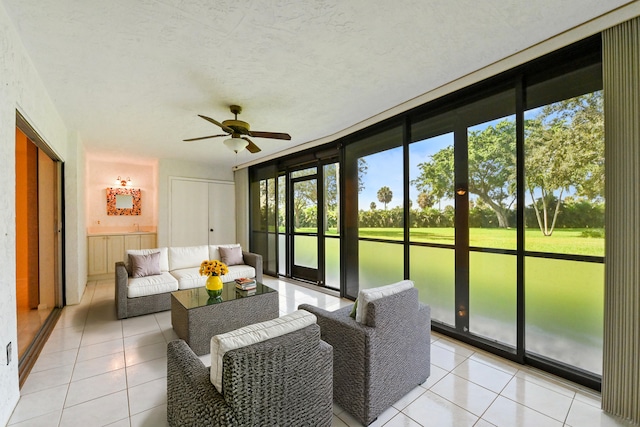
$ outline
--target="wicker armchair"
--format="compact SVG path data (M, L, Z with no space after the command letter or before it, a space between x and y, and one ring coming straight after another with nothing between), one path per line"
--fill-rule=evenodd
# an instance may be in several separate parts
M255 344L226 352L223 358L223 375L222 380L224 395L219 393L210 381L210 371L181 339L168 343L167 358L167 418L170 426L330 426L333 418L332 391L332 347L320 340L320 329L316 323L299 330Z
M322 338L334 348L334 401L358 420L365 425L370 424L385 410L420 384L424 383L430 374L430 307L418 302L418 289L413 288L369 302L364 323L359 323L349 316L352 305L331 312L304 304L298 307L316 315Z

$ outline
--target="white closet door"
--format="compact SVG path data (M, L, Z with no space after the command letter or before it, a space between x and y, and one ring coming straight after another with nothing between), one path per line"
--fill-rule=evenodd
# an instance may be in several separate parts
M224 183L209 183L209 244L221 244L236 243L235 199L235 187L233 183L226 184Z
M182 246L205 245L209 242L209 182L173 179L171 187L171 235L170 246Z

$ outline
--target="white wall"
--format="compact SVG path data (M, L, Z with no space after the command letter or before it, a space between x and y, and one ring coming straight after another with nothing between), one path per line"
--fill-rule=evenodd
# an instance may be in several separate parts
M231 166L227 168L211 167L211 165L186 161L171 159L160 159L158 165L158 217L157 240L158 247L167 246L169 241L169 177L177 177L233 181L234 175Z
M80 201L85 200L85 153L84 148L78 135L73 132L69 140L68 157L65 162L65 189L66 207L65 214L66 286L66 305L73 305L79 303L86 287L87 269L87 246L85 212L85 203Z
M19 398L17 344L16 302L15 281L16 277L15 238L15 118L17 109L63 161L82 155L81 143L77 138L70 135L48 94L36 70L27 54L3 5L0 2L0 182L5 183L0 201L0 325L0 411L0 426L7 423ZM67 206L76 206L82 195L73 181L83 177L80 169L72 159L65 167L65 174L73 176L65 186L65 190L76 189L65 195ZM77 258L82 249L76 225L67 221L67 246L71 248ZM80 279L69 269L66 274L75 282L67 284L78 293L84 278ZM13 345L12 359L8 366L4 349L10 341ZM77 265L86 264L86 254L83 254ZM72 258L72 253L67 253L67 259Z

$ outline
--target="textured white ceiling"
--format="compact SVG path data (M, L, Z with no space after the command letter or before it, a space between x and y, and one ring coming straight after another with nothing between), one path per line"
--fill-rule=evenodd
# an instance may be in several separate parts
M89 154L131 155L147 158L176 158L232 166L333 134L467 74L484 67L627 3L622 0L285 0L254 1L228 0L1 0L68 128L78 130ZM223 137L187 144L182 139L221 133L219 128L195 116L200 113L221 121L232 117L227 106L238 103L244 110L239 119L249 122L254 130L291 133L292 141L255 138L254 142L264 150L259 154L241 153L236 157L222 145Z

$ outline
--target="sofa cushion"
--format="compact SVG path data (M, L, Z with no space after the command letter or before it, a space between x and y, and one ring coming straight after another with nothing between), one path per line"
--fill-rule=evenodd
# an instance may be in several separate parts
M224 282L228 282L233 281L237 279L245 277L246 278L255 278L256 274L255 268L248 265L243 264L239 265L228 266L229 271L227 274L221 277Z
M203 286L204 287L208 276L203 276L199 274L199 267L194 267L190 268L186 268L174 270L170 272L177 280L179 289L188 289ZM223 278L224 276L220 277Z
M159 294L167 292L172 292L178 290L178 282L169 272L163 272L159 275L155 275L137 278L129 278L127 288L127 297L132 298Z
M209 259L209 250L207 245L203 245L199 246L179 247L169 247L169 271L180 269L195 267L200 267L201 262Z
M284 335L316 323L316 316L308 311L302 310L297 311L275 319L246 326L227 333L214 336L211 340L211 363L210 378L212 383L220 393L223 393L222 386L223 360L224 354L228 351L236 349Z
M160 252L155 252L144 255L137 255L129 254L129 258L131 266L131 276L134 278L144 277L154 275L158 275L161 273L159 264Z
M219 250L221 258L219 259L228 266L239 265L244 264L243 256L241 247L237 247L229 248L220 246Z
M131 276L131 267L129 257L129 255L146 255L152 253L159 252L160 254L159 263L160 267L160 271L169 271L169 266L168 249L166 246L161 248L146 249L136 250L127 250L126 253L127 254L125 262L126 264L127 270Z
M213 245L209 245L209 259L212 260L221 260L221 255L219 249L220 247L231 248L237 247L241 247L241 245L237 243L235 244L231 244Z
M358 294L358 304L356 310L356 321L360 323L364 323L366 318L368 303L380 298L398 293L411 288L414 286L414 282L409 280L405 280L392 284L380 287L360 290Z

